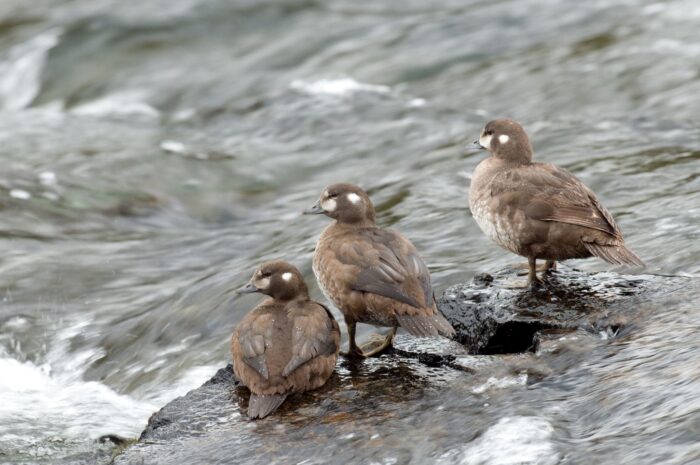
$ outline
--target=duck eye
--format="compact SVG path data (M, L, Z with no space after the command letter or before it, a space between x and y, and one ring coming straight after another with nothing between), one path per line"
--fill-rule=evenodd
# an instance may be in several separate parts
M338 193L330 193L328 197L330 199L336 199L338 197Z
M485 135L488 136L493 135L493 131L491 130L487 130L486 132L485 130Z
M263 278L268 278L270 277L272 273L268 271L264 271L260 273L260 277Z

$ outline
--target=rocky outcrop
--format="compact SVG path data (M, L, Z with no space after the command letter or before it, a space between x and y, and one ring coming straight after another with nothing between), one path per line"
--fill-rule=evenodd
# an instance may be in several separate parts
M690 279L649 276L623 276L613 273L588 274L567 268L547 275L544 287L534 290L509 288L517 277L513 269L477 276L473 283L449 287L438 300L439 307L457 330L456 342L443 339L421 340L399 335L393 351L378 358L361 361L340 360L335 374L322 389L290 398L272 417L250 422L245 417L247 391L235 381L230 364L201 387L173 401L152 416L139 441L114 459L115 464L305 463L427 463L441 457L453 457L443 452L454 447L457 436L460 444L475 438L463 438L457 434L464 421L481 421L470 413L485 407L481 394L492 386L529 383L544 378L559 369L557 347L571 333L575 333L579 347L593 347L634 329L635 313L639 303L652 301L656 306L698 287L687 285ZM585 357L585 349L574 356Z
M558 272L544 274L544 285L532 290L511 287L519 281L513 270L505 269L493 274L479 274L472 283L456 285L448 288L438 300L439 307L457 331L456 340L465 346L471 354L490 354L517 353L536 349L537 337L550 333L561 333L578 329L597 332L602 331L615 333L623 326L631 314L626 310L632 296L642 296L650 298L661 289L671 289L675 278L662 278L648 275L636 276L625 276L610 272L591 274L567 268Z

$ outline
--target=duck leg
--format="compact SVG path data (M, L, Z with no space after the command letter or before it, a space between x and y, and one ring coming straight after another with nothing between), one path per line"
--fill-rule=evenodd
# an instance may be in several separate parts
M540 271L546 272L552 270L556 270L556 261L552 260L547 260L543 265L537 266L536 258L528 257L528 263L526 264L512 265L513 268L527 268L527 271L523 270L517 272L516 275L521 276L527 273L528 277L526 282L515 280L511 280L505 285L501 287L508 289L522 289L536 287L543 284L543 280L537 276L537 272Z
M534 281L540 283L540 281L536 274L537 271L544 271L546 264L541 267L537 267L535 258L528 258L528 263L522 263L509 265L512 269L516 270L516 275L521 276L528 275L527 281L518 279L508 279L501 287L508 289L526 289L532 286Z
M537 276L537 272L536 257L528 257L529 270L528 277L528 286L532 287L542 284L542 279Z
M348 334L349 347L347 352L340 352L340 355L350 358L361 358L365 356L361 349L357 346L355 338L356 328L356 323L353 321L348 321L346 318L346 323Z
M509 265L509 267L517 271L517 275L523 276L529 273L529 263L517 263ZM557 268L556 261L552 260L546 260L545 264L537 265L536 271L540 272L547 271L555 271Z

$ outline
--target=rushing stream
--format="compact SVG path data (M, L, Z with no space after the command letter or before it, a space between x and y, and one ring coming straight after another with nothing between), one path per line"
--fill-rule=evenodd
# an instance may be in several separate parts
M201 384L229 360L228 341L232 329L256 299L234 299L231 290L245 282L261 260L282 257L298 265L312 284L310 260L315 240L327 221L299 215L331 181L361 183L375 200L381 225L397 227L414 241L431 269L437 290L519 260L488 241L471 217L466 203L470 174L483 155L464 151L488 119L505 115L520 120L531 135L537 158L565 166L594 189L620 224L630 247L649 264L646 273L699 276L700 270L700 4L696 1L597 0L582 2L547 0L457 1L249 0L3 0L0 4L0 278L0 463L107 463L111 449L94 441L104 434L138 437L150 414L171 399ZM679 301L673 306L641 308L634 330L621 339L586 339L557 365L561 370L533 387L516 378L498 378L475 389L451 380L445 391L450 406L470 416L471 435L446 433L440 449L444 463L468 448L482 464L510 464L515 454L532 463L584 463L585 450L595 455L590 463L700 463L700 302ZM408 444L400 460L420 462L427 447L408 422L398 423ZM440 418L428 407L416 413L417 421L435 428ZM591 260L571 263L588 271L610 269L603 262Z

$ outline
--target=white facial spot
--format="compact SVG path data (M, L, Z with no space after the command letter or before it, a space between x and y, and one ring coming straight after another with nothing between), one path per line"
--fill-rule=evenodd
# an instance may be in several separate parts
M498 139L501 144L506 144L509 140L509 136L504 134L502 135L500 135Z
M361 198L358 194L354 193L350 192L352 193L347 194L347 197L350 202L354 204L360 203L362 199Z
M321 206L324 210L328 212L332 212L336 210L337 204L335 199L328 199L328 198L321 202Z
M488 135L482 134L479 140L479 144L483 147L487 149L490 149L490 145L492 137L492 135Z
M291 280L293 275L292 274L291 272L286 272L282 274L282 279L286 281L290 281Z
M270 283L270 279L268 278L261 278L263 279L258 279L255 285L258 289L266 289L269 287Z

